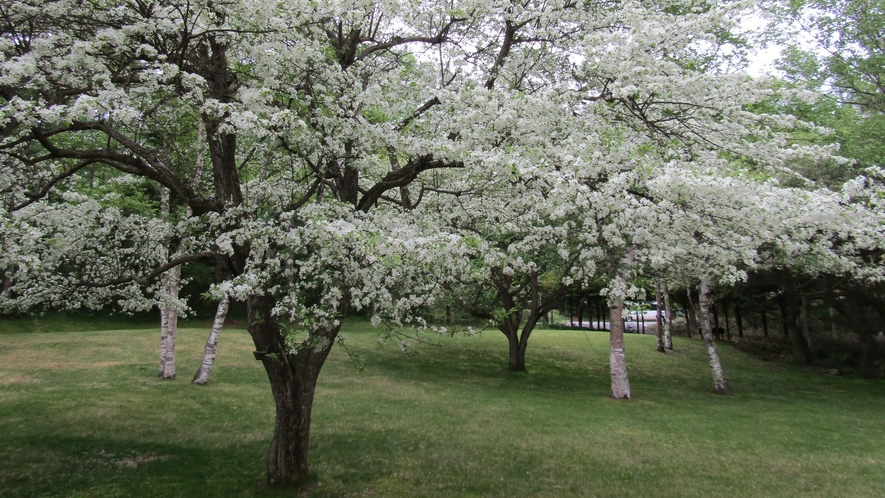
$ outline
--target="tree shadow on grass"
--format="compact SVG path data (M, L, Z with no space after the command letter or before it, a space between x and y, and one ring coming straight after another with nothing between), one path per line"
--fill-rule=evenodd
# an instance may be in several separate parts
M247 496L273 494L271 490L263 490L265 443L223 448L198 448L165 444L143 444L111 439L90 438L28 437L8 436L2 444L11 450L0 457L0 497L9 498L40 496L152 497L163 496Z

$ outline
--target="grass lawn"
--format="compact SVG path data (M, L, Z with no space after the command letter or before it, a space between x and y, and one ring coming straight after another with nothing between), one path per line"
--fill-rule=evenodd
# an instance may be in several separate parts
M273 407L267 380L241 322L222 332L218 360L208 386L190 386L208 330L208 321L187 323L180 333L177 381L157 381L158 332L147 324L97 319L0 320L0 497L343 496L517 497L592 496L884 496L885 484L885 383L850 377L825 377L814 371L755 360L723 344L720 350L734 397L715 397L701 342L676 337L674 353L657 354L653 336L627 335L626 344L634 401L609 400L607 333L538 330L529 343L526 374L506 372L506 341L498 332L486 331L479 337L438 339L444 346L415 345L409 357L391 345L378 349L378 331L359 321L344 326L348 344L366 367L360 374L340 347L335 349L320 377L314 409L311 460L317 482L302 490L275 491L263 488L265 451L273 429Z

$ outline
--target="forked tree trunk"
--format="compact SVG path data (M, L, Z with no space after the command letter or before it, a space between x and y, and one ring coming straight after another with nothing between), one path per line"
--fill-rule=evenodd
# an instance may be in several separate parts
M664 301L666 314L666 318L664 321L664 328L665 348L671 350L673 349L671 328L672 326L672 312L670 298L667 284L664 280L662 287Z
M632 399L632 394L629 382L628 372L625 358L624 335L624 321L623 317L624 301L624 296L619 296L609 300L610 330L610 359L611 393L612 398L619 399ZM631 247L620 261L620 267L616 277L619 281L618 288L624 288L626 284L626 279L630 266L632 266L635 255L635 248Z
M204 353L202 362L192 381L193 384L205 385L207 382L216 357L218 339L226 317L229 307L229 298L226 294L219 303L211 331L204 348Z
M303 483L310 476L309 461L309 450L311 414L317 378L341 326L312 333L312 337L294 352L286 352L282 331L272 315L273 303L271 299L261 296L252 296L248 302L248 328L256 348L256 355L262 362L267 373L275 403L276 417L273 436L267 454L267 481L270 486L285 486Z
M658 352L666 352L663 336L664 321L662 317L661 302L661 296L660 283L656 283L655 287L656 307L656 346Z
M699 298L701 326L702 336L706 349L714 385L713 393L721 395L733 395L726 381L712 332L711 306L712 286L712 276L706 273L702 278L699 293Z
M508 337L509 353L508 370L520 372L525 371L525 354L527 341L523 340L521 342L518 331L515 327L504 334Z

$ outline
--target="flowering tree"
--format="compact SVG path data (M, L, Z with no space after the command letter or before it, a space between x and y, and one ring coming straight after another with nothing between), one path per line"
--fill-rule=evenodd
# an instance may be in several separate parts
M451 208L471 185L497 178L489 205L530 210L518 231L544 220L565 219L548 207L532 182L580 205L596 240L606 241L602 253L585 239L586 262L627 260L648 238L625 224L650 209L647 182L673 168L707 167L727 172L739 160L756 168L801 152L786 148L781 130L793 125L790 118L749 113L743 107L767 95L765 85L715 69L723 29L734 23L743 4L685 6L681 2L465 1L264 2L259 0L92 2L37 0L3 6L0 77L0 171L3 183L4 302L9 306L100 306L112 299L129 308L144 308L168 298L158 279L183 264L203 259L214 261L219 283L214 294L247 302L249 331L269 379L276 405L275 431L267 454L270 485L296 484L307 477L311 410L317 377L338 335L341 315L351 308L371 309L375 319L400 324L416 322L411 310L433 298L440 253L464 254ZM123 213L73 189L71 182L88 171L103 168L169 190L170 201L190 211L180 222L146 213ZM623 303L630 264L611 263L610 304ZM539 263L524 258L518 269L537 283ZM525 195L542 209L523 202L501 202ZM611 366L623 365L623 348Z

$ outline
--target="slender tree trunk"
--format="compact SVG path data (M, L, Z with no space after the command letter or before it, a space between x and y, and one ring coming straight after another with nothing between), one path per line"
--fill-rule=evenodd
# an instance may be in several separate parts
M162 369L159 376L164 379L174 379L176 376L176 359L177 329L178 312L176 307L170 303L177 301L180 283L180 267L176 267L169 271L165 276L165 283L168 302L161 312L165 314L165 323L166 327L165 340L165 347L161 348L165 354L161 363ZM161 320L161 329L163 324Z
M787 315L786 304L785 299L782 295L778 297L778 304L780 309L781 315L781 319L782 327L784 338L789 338L789 319Z
M735 306L735 316L738 333L738 338L743 338L743 328L742 317L739 303L737 304Z
M796 326L795 341L801 352L803 357L803 361L808 365L812 362L811 352L805 336L802 330L804 326L802 317L801 306L795 298L789 300L788 306L789 308L790 322Z
M672 335L671 331L673 318L670 297L666 281L663 281L662 287L665 309L666 315L664 323L664 329L665 345L666 349L673 350Z
M657 351L664 353L666 350L664 345L663 332L664 325L663 324L661 298L660 283L656 282L655 288L656 306L656 343Z
M274 434L267 452L267 481L270 486L284 486L302 483L310 476L309 461L310 424L312 407L318 375L333 345L340 327L312 332L311 338L293 352L285 350L284 338L272 314L273 300L263 296L252 296L248 302L248 327L256 348L256 358L261 360L267 373L274 399L276 411ZM347 307L344 302L342 311Z
M579 297L577 301L577 312L579 328L583 328L583 298Z
M574 321L573 304L573 300L570 296L567 303L567 308L569 313L570 325L573 329L574 325Z
M769 334L768 328L767 315L765 310L764 307L761 310L761 317L763 328L763 334L764 338L768 338Z
M445 309L446 315L446 324L450 326L452 322L451 307L450 305L446 305Z
M161 304L160 309L160 343L159 364L158 377L163 378L166 372L165 362L167 357L168 337L168 314L166 311L165 306Z
M724 318L725 323L726 337L728 341L731 341L730 329L728 311L728 301L723 299L722 301Z
M836 324L836 309L831 305L828 306L829 310L830 324L831 328L831 336L834 338L838 338L839 335Z
M203 359L200 366L193 379L192 383L202 385L207 383L212 368L216 357L217 345L218 339L225 320L229 305L229 299L226 294L219 303L211 331L205 345Z
M733 394L728 385L723 371L715 342L713 338L710 308L711 304L712 286L712 276L706 273L701 280L699 295L701 326L703 340L706 348L714 386L713 393L721 395L729 395Z
M715 329L714 339L720 332L719 318L717 308L717 304L715 300L711 300L710 309L713 317L713 321ZM721 341L721 334L719 338Z
M629 382L628 373L625 357L624 338L624 321L623 317L624 301L623 295L609 299L610 331L610 363L611 385L611 397L617 399L632 399L632 394ZM616 277L620 282L619 288L624 288L628 271L635 258L635 248L631 247L620 261L620 268Z
M177 334L177 310L173 303L177 299L178 295L180 268L176 267L163 275L161 279L161 302L159 303L161 336L160 341L160 362L158 377L162 379L174 379L176 375L175 354ZM170 193L167 187L160 187L160 213L162 218L168 221L170 214ZM163 250L166 258L170 258L170 240L166 239L163 243Z
M688 286L686 287L688 299L688 308L686 311L686 318L688 334L688 337L691 338L691 330L697 327L699 328L695 311L695 307L691 293L691 288Z
M811 331L811 322L808 297L804 294L801 294L800 307L800 314L799 318L801 323L801 329L808 347L812 351L816 348L813 339Z

